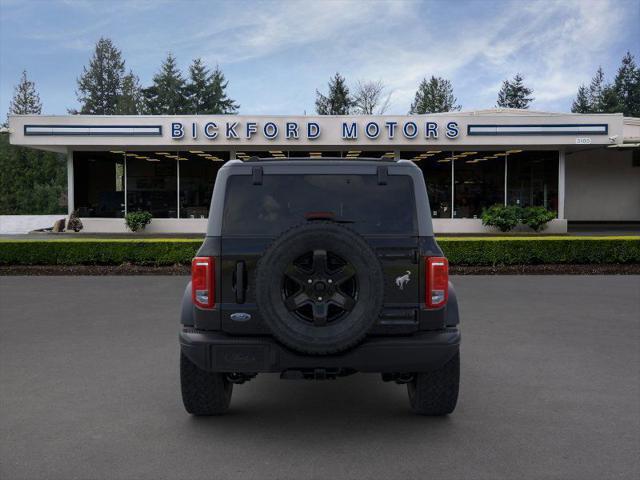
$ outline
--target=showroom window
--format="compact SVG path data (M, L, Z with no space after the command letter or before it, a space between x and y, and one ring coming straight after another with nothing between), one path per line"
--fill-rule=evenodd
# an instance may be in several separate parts
M454 152L453 160L454 164L454 218L480 218L483 209L493 205L504 203L505 165L506 152L477 151Z
M126 174L127 180L127 211L148 211L156 218L177 218L177 160L168 156L158 155L154 152L127 152Z
M74 167L74 204L81 217L93 217L122 218L125 212L124 183L125 170L123 153L99 152L75 152L73 157Z
M180 203L179 214L180 218L207 218L211 201L215 179L219 170L228 158L228 152L187 151L177 153L179 185L179 195Z
M148 211L156 218L207 218L216 176L220 168L229 157L229 152L197 151L163 151L159 152L141 151L74 152L74 170L75 204L82 217L124 217L127 211Z
M507 200L508 204L524 206L543 206L550 210L557 212L558 204L558 172L559 156L557 151L533 151L511 150L508 154L507 177Z
M422 151L405 151L401 152L401 158L414 161L418 167L422 170L428 192L432 218L451 218L452 214L452 198L451 194L452 186L452 158L453 153L449 151L431 150L424 150Z

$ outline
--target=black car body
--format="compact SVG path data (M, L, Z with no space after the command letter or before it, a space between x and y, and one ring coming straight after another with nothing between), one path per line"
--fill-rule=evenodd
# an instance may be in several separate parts
M434 237L427 194L421 171L410 161L325 159L267 160L230 161L220 170L216 180L205 241L194 259L192 282L186 287L182 304L180 336L183 398L188 412L196 414L221 414L228 406L233 383L241 383L262 372L278 372L284 378L332 378L358 372L380 372L384 379L408 384L412 408L419 413L435 415L450 413L455 406L458 389L460 332L456 293L448 278L447 263Z

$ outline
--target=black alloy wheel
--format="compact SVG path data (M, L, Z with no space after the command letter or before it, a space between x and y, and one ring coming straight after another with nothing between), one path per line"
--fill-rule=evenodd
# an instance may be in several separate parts
M339 320L354 309L357 299L357 284L356 271L351 264L334 253L320 248L296 258L284 272L284 279L282 287L285 306L290 312L294 312L301 320L306 321L316 326L322 326Z

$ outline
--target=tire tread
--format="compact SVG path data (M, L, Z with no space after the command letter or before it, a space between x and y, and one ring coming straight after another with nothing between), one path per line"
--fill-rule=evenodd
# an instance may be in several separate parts
M424 372L416 373L414 380L407 385L410 403L412 410L417 414L429 416L440 416L452 413L456 407L459 390L460 360L460 355L458 351L444 366L439 369L429 372Z
M220 415L226 412L229 406L233 387L233 384L228 381L223 373L206 371L201 369L191 362L185 354L181 352L180 357L180 367L181 387L183 403L187 412L197 416Z

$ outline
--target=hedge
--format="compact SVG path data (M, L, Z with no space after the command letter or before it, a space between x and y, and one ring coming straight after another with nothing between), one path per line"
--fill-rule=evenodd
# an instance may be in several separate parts
M624 263L640 263L640 236L618 237L550 237L498 237L474 238L454 238L438 239L439 244L452 265L519 265L542 264L601 264Z
M547 236L543 237L439 237L438 242L452 265L507 265L530 264L583 264L640 263L640 236L616 237L593 237ZM179 239L64 239L60 240L0 240L0 265L119 265L125 263L156 266L180 264L188 265L201 244L201 240Z
M202 240L164 239L138 239L134 240L124 239L70 239L66 240L48 240L0 241L0 265L119 265L125 263L156 266L180 264L190 264L191 260L202 243Z

